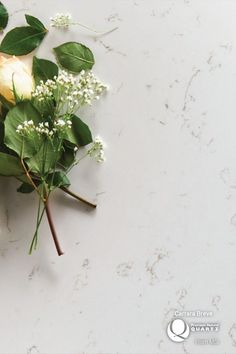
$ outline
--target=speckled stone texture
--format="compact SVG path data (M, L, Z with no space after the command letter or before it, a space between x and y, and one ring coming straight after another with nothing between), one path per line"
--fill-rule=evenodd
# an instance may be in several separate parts
M99 37L78 27L73 27L67 31L52 29L37 53L38 57L53 59L51 48L67 41L79 41L92 48L96 61L94 72L110 86L110 91L103 99L80 114L107 143L106 162L102 167L91 160L84 161L70 173L73 190L99 203L98 210L92 211L58 191L51 202L54 219L65 256L57 257L46 220L42 225L38 250L31 256L26 255L35 225L37 199L35 195L28 196L16 194L17 181L0 179L0 299L0 354L7 354L217 354L234 354L236 350L236 328L235 305L236 281L236 30L236 2L228 0L66 0L4 0L11 14L9 28L24 23L24 12L37 16L49 27L49 17L58 12L70 12L76 20L100 30L120 28L107 36ZM219 334L192 335L182 343L174 343L167 337L166 328L176 311L206 310L214 313L210 319L185 319L190 322L208 321L220 323ZM217 345L195 343L197 338L217 338Z

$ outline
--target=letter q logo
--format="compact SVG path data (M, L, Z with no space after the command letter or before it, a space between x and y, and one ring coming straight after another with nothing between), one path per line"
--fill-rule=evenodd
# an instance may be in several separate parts
M170 339L175 342L182 342L188 338L190 333L190 329L188 324L182 319L173 319L168 325L167 330L167 334Z

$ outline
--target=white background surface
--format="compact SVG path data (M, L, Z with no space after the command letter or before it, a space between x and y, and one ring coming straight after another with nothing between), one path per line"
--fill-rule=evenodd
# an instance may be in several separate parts
M53 58L50 49L63 42L74 40L84 43L92 49L96 57L95 73L111 86L109 94L92 108L81 115L107 143L107 161L102 167L90 160L84 162L71 173L72 189L98 203L98 210L94 212L59 192L55 194L52 203L54 219L65 256L57 257L46 221L42 225L38 250L30 257L27 252L34 229L36 213L36 196L24 196L16 193L17 182L1 179L0 226L0 354L76 354L81 353L106 354L184 354L232 354L236 352L235 294L236 290L236 141L236 2L228 0L99 0L60 1L52 0L11 0L5 2L11 14L9 27L24 24L24 13L36 15L49 27L49 17L58 12L71 12L74 19L98 29L109 29L119 25L118 30L104 37L95 38L76 26L66 32L52 29L37 53L38 57ZM197 336L193 335L183 344L174 344L166 335L167 324L172 318L175 310L206 310L215 312L211 321L220 322L219 345L200 346L193 343ZM211 338L217 336L208 335L200 338Z

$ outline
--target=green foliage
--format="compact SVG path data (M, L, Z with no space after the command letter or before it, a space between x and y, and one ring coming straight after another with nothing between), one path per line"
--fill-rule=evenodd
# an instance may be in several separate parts
M14 177L20 176L24 174L24 171L21 165L19 158L17 158L8 154L1 152L0 153L0 175L3 176L16 176Z
M70 186L70 182L68 178L65 173L64 173L60 171L56 171L56 172L49 174L47 178L47 182L50 187L51 191L52 190L56 188L64 187L68 187Z
M32 184L27 183L23 182L19 188L18 187L17 192L25 194L28 194L34 191L34 186L33 188Z
M59 166L60 167L65 170L69 169L75 161L75 159L76 153L74 149L76 145L69 142L70 141L65 141L63 145L61 158L60 159L58 164Z
M93 54L90 49L83 45L83 44L75 42L67 42L55 48L54 49L56 56L57 59L61 66L66 69L72 72L77 73L81 72L83 70L91 70L94 64L94 58Z
M71 115L72 127L72 129L67 132L67 135L65 139L74 144L80 146L84 146L89 144L93 141L91 132L87 124L84 123L80 118L75 115Z
M9 110L5 107L3 105L1 106L0 104L0 121L2 121L3 122Z
M30 249L37 246L38 230L45 210L59 255L62 255L56 236L48 204L49 198L52 191L57 188L61 188L67 193L93 207L95 205L74 194L66 189L71 185L67 175L71 168L86 156L92 156L91 150L100 153L99 157L102 161L103 145L95 140L93 145L80 159L76 160L76 148L90 144L93 140L90 128L74 113L85 104L90 104L94 99L99 97L106 87L90 72L81 74L78 80L68 73L64 73L56 79L59 71L58 66L50 60L38 58L34 55L33 60L32 72L36 85L40 84L35 90L30 100L24 100L19 88L14 86L14 75L12 75L12 89L14 96L14 102L9 102L0 93L0 176L13 176L22 183L16 191L26 194L36 191L39 197L39 202L36 225L36 229ZM22 27L17 27L7 32L0 45L0 52L18 56L25 55L31 52L39 46L48 31L40 20L33 16L25 14L27 25ZM90 49L81 43L73 42L68 42L54 48L56 58L61 67L75 74L92 69L94 62L94 56ZM8 20L8 12L0 1L0 30L6 27ZM43 84L49 79L53 81Z
M30 101L24 101L19 103L12 109L8 113L4 122L5 128L5 137L4 141L7 146L11 149L15 151L19 156L23 158L27 157L31 157L36 154L39 150L42 143L42 138L38 136L34 139L27 137L23 138L21 135L16 132L18 126L22 124L26 121L30 119L37 125L42 119L40 114L32 104Z
M54 77L58 75L58 66L54 63L48 60L44 59L40 59L35 56L34 55L33 61L33 65L32 70L33 74L36 84L39 84L41 80L45 82L49 79L53 79ZM53 117L54 116L55 108L55 103L53 98L51 99L48 98L46 101L40 101L33 99L33 102L36 108L40 111L41 115L45 117L45 119L49 117Z
M13 90L14 100L16 104L24 100L23 98L18 95L15 85L14 80L14 73L12 76L12 84Z
M4 143L4 122L0 120L0 152L5 152L3 153L11 154L10 151L10 150Z
M52 79L55 78L53 77L58 75L58 66L54 63L48 60L44 59L40 59L35 56L34 55L33 62L33 74L36 84L38 84L41 80L45 82L46 81L49 79Z
M41 21L35 17L27 14L25 15L26 21L28 24L29 25L34 28L39 29L37 30L41 31L47 32L47 30Z
M5 29L8 23L8 21L9 17L8 12L6 8L2 3L1 1L0 4L0 30L1 30Z
M26 20L30 26L17 27L8 32L3 39L0 46L0 51L7 54L20 56L25 55L31 52L38 47L44 38L47 32L47 30L44 26L39 20L32 16L26 14Z
M43 177L47 176L49 173L55 170L57 163L60 158L61 154L60 141L53 140L52 142L45 138L41 146L36 154L30 158L26 159L27 164L31 172L38 174Z
M48 99L45 101L40 101L33 99L32 98L32 102L34 106L40 113L42 117L46 120L50 120L54 117L55 109L55 102L53 98L52 99Z

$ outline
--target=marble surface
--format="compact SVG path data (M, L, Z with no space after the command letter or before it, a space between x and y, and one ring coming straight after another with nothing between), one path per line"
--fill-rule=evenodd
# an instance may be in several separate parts
M79 0L58 1L54 0L4 0L11 15L9 26L22 25L24 12L36 15L48 26L50 17L57 12L71 12L74 18L97 29L108 29L118 26L118 30L106 36L96 37L76 26L65 32L52 29L37 53L39 57L53 58L49 48L70 40L81 41L93 49L96 60L95 73L110 85L110 92L106 97L84 113L83 117L107 143L106 163L100 167L93 161L85 161L71 172L72 189L99 203L98 211L92 211L59 192L55 193L52 202L54 219L65 256L57 257L46 220L42 225L38 250L30 257L27 252L34 228L36 213L36 197L16 194L17 183L13 180L0 179L0 299L0 354L116 354L232 354L236 352L236 322L235 313L236 269L236 25L235 17L236 2L228 0ZM184 343L174 343L166 336L166 328L176 310L204 310L214 312L211 321L220 323L217 345L199 345L195 343L196 336L192 335Z

